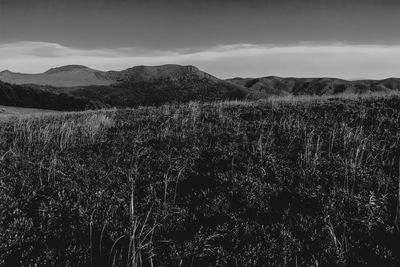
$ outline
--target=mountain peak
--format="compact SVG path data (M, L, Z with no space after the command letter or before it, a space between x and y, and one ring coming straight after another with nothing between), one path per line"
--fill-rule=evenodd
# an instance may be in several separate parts
M126 70L131 70L143 72L143 71L156 72L175 72L179 71L196 72L201 72L197 67L190 65L167 64L164 65L154 66L146 66L142 65L133 67Z
M11 70L6 69L6 70L0 72L0 74L11 74L14 72L9 71Z
M91 69L85 66L81 65L67 65L63 66L49 69L45 73L49 74L63 72L67 71L80 70L84 69L88 70L92 70Z
M109 71L105 72L96 70L82 65L68 65L52 68L43 73L33 74L6 72L0 72L0 80L10 83L19 84L30 84L45 85L57 87L70 87L96 85L109 85L114 83L127 82L152 82L156 81L161 82L187 83L195 81L206 80L218 83L219 79L191 65L166 64L158 66L137 66L121 71Z
M167 65L153 66L138 66L130 68L121 72L121 78L136 81L147 81L161 79L169 79L174 80L195 78L207 78L212 80L216 80L216 78L200 70L196 66L189 65L165 64Z
M109 85L117 81L116 80L108 77L104 72L99 71L80 65L68 65L64 66L53 68L43 73L32 74L20 73L15 73L8 71L0 72L0 79L1 81L13 84L32 84L57 87L74 87L78 86L101 85Z

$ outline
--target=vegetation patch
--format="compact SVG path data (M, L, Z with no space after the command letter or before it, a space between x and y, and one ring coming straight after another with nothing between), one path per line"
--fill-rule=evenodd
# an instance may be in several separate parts
M399 224L400 97L394 95L387 97L360 98L356 97L292 100L197 103L78 113L67 113L29 117L1 122L0 133L0 265L75 266L258 266L304 265L325 266L349 265L396 266L400 264L398 241L400 237Z

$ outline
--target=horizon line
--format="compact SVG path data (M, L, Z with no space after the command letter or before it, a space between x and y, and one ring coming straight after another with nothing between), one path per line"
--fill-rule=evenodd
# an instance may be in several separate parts
M341 42L302 42L283 45L267 44L248 44L244 43L223 45L199 48L190 48L171 50L155 50L133 47L94 49L72 48L57 43L43 42L18 41L0 44L0 67L16 73L37 74L58 66L73 65L84 65L90 68L102 71L113 70L122 70L135 66L156 66L168 64L191 65L198 67L225 79L233 77L264 77L265 73L269 73L269 76L288 77L336 77L340 79L354 80L363 79L381 79L385 77L399 77L400 73L394 71L400 68L400 45L352 44Z

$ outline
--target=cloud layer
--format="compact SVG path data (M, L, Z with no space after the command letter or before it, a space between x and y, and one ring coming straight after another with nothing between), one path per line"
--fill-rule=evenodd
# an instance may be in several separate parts
M194 65L221 78L240 76L245 77L253 77L273 75L281 76L316 77L326 76L350 79L366 78L377 79L392 77L400 77L400 45L385 46L381 45L356 45L340 43L299 43L291 45L263 45L245 44L223 45L206 48L173 50L169 51L157 50L149 50L141 48L130 47L110 49L86 49L67 47L56 43L36 42L17 42L0 44L0 70L8 69L17 72L38 73L57 66L73 64L79 64L102 70L120 70L137 65L184 64Z

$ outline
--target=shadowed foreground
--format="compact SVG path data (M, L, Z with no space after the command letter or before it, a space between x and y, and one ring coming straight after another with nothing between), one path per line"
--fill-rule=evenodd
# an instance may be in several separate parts
M245 102L174 105L155 108L145 108L23 117L15 121L2 122L0 132L0 265L77 266L189 266L220 265L225 266L264 265L269 266L292 265L315 265L326 266L349 265L396 266L400 265L399 230L399 179L400 97L393 96L384 98L329 99L301 101Z

